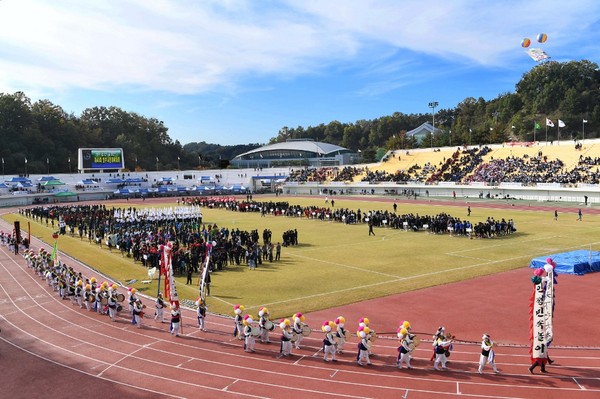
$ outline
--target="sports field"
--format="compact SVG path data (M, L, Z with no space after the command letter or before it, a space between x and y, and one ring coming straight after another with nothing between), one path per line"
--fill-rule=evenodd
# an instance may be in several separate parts
M274 242L280 241L284 231L296 228L300 245L282 248L282 261L270 263L266 261L254 271L244 265L227 267L212 274L211 295L208 299L209 310L214 313L231 314L233 304L244 304L249 313L257 313L259 306L268 306L274 318L288 316L297 311L309 312L432 286L443 284L528 266L532 257L576 249L597 249L600 238L599 220L593 209L583 208L583 221L576 221L577 206L571 209L564 204L539 204L512 202L445 200L404 201L394 198L366 197L337 197L334 206L364 211L391 210L394 202L398 205L397 214L412 213L434 215L442 212L467 219L467 205L473 211L469 219L473 224L489 217L515 220L516 234L488 239L472 239L387 228L375 228L375 236L369 236L366 224L350 225L320 220L235 212L216 209L203 208L203 223L249 231L271 229ZM112 280L124 285L131 280L138 280L132 285L143 293L155 297L158 282L141 283L148 279L146 269L114 250L110 253L105 246L101 248L76 237L63 236L59 237L59 250L81 260ZM327 206L323 197L265 197L254 198L259 201L287 201L291 204ZM194 276L194 285L185 285L185 275L177 278L179 296L194 300L198 294L198 276ZM121 207L140 206L173 206L174 199L139 202L106 202L107 206ZM52 244L52 227L30 221L32 235ZM14 214L4 216L9 223L20 217L22 226L27 226L27 219ZM554 220L554 208L559 210L558 222ZM63 261L68 264L70 259L63 256Z

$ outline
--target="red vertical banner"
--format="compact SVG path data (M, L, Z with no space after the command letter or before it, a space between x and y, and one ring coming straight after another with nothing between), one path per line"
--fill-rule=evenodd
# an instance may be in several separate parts
M164 276L164 287L165 295L164 297L170 300L170 291L171 281L170 283L171 274L168 268L168 257L169 259L171 254L169 249L166 245L161 247L161 272Z
M172 243L168 243L163 246L163 266L165 270L165 297L168 298L172 306L180 307L176 286L176 282L174 278L173 270L172 257ZM180 310L180 329L183 334L183 328L182 315Z

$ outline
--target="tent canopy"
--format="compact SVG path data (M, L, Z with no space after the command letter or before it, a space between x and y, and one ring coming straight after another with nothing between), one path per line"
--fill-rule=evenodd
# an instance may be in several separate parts
M39 178L38 181L44 182L47 181L59 180L59 179L53 176L43 176Z
M11 179L7 180L6 179L6 183L31 183L31 180L27 178L23 177L12 177Z
M543 267L546 263L547 258L551 258L557 265L554 271L558 274L568 274L583 275L587 273L596 272L600 271L600 252L587 250L578 250L574 251L548 255L532 259L530 263L530 268L538 268Z
M65 197L78 195L72 192L66 191L62 191L55 194L53 195L56 197Z
M55 179L56 180L47 180L41 185L46 187L49 186L54 186L65 185L65 183L59 180Z

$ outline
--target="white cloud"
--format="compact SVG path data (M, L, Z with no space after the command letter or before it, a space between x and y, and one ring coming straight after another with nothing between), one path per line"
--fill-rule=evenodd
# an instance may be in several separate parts
M114 0L98 1L63 0L4 0L0 4L0 91L22 90L26 93L75 89L110 91L159 91L186 94L210 92L235 93L240 83L253 76L272 76L283 79L319 73L330 66L358 61L376 75L407 74L420 54L467 64L502 66L523 55L518 43L524 35L532 37L542 30L549 34L549 48L563 46L575 51L569 44L578 42L577 34L585 35L585 27L593 23L600 10L600 4L594 1L566 2L555 0L485 2L472 0L430 1L289 0L268 2L235 0L221 1ZM394 53L395 59L380 55Z

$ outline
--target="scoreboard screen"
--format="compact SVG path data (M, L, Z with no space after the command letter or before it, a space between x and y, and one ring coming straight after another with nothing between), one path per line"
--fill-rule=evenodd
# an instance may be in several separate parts
M123 149L79 149L80 153L79 162L80 169L87 170L121 169L124 169Z

